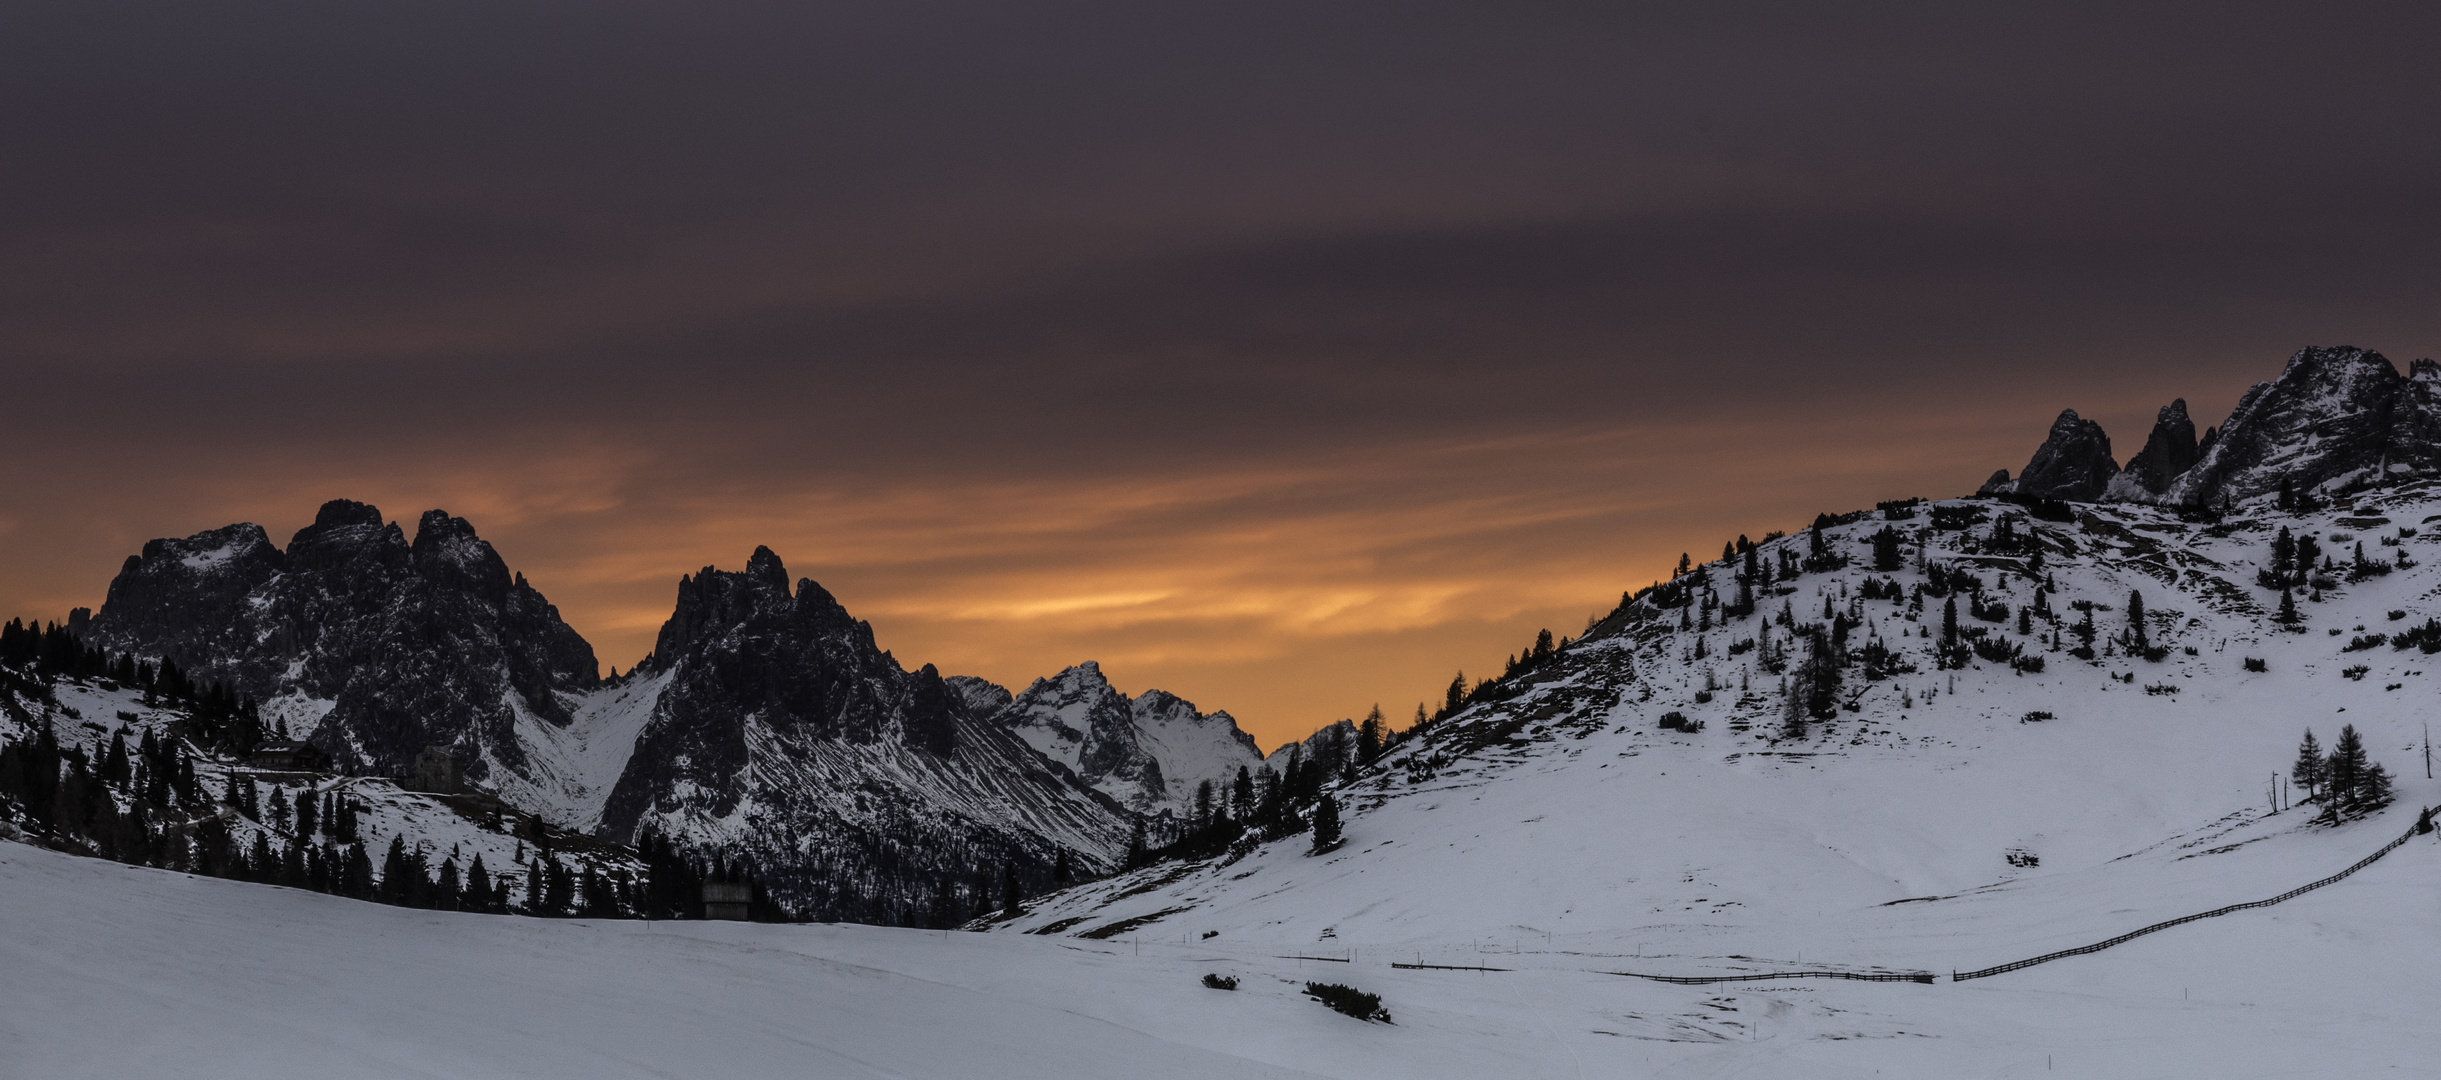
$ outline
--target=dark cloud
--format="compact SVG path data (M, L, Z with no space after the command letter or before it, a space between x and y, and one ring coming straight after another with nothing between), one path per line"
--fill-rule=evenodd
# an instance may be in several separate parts
M1018 678L1060 650L1137 656L1151 681L1205 679L1208 704L1259 700L1274 731L1430 689L1439 669L1596 604L1712 532L1780 528L1840 499L1961 490L2022 458L2061 405L2098 416L2132 449L2153 406L2182 393L2208 423L2298 344L2354 342L2407 358L2436 352L2441 104L2424 52L2441 25L2430 7L1458 4L80 4L16 4L0 27L0 415L13 466L0 482L0 603L36 615L91 597L134 543L250 515L287 523L336 494L478 509L569 585L558 593L595 638L634 645L677 572L787 537L915 635L906 654ZM1485 517L1485 531L1436 528L1452 507ZM1249 658L1206 670L1175 658L1195 652Z

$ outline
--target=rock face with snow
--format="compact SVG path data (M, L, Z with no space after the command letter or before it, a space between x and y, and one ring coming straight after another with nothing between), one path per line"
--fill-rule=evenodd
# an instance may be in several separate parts
M2352 490L2441 472L2441 364L2417 359L2403 376L2379 352L2342 346L2303 348L2293 355L2277 379L2251 387L2225 422L2197 438L2183 398L2162 409L2145 446L2120 473L2110 460L2109 442L2099 425L2064 410L2024 472L2012 481L2004 471L1995 474L1977 493L2217 507L2271 494L2286 486L2298 492Z
M625 839L647 829L755 859L773 893L814 917L920 923L943 883L1011 869L1034 889L1049 886L1062 849L1080 856L1087 867L1105 864L1123 847L1130 827L1124 811L973 710L977 679L954 687L928 665L911 673L877 646L872 631L809 578L792 584L778 555L759 547L741 573L709 568L680 580L676 605L650 657L633 677L658 686L633 751L599 815L606 834Z
M2081 419L2073 409L2066 409L2057 417L2044 442L2035 452L2025 469L2012 481L1998 474L1984 486L1983 494L2009 493L2042 498L2088 501L2100 498L2120 469L2113 458L2109 439L2097 422Z
M2435 424L2435 370L2429 362L2419 362L2405 378L2379 353L2352 347L2304 348L2294 355L2277 379L2251 387L2231 414L2212 447L2168 492L2171 501L2187 505L2212 505L2249 499L2277 491L2284 482L2299 491L2341 486L2427 472L2441 466L2441 424Z
M567 726L575 699L594 689L599 679L593 652L540 593L515 574L465 520L435 509L423 515L412 543L372 505L332 500L280 550L256 524L233 525L182 539L155 540L126 562L86 630L87 641L107 649L170 659L193 674L231 684L265 703L267 722L284 723L341 762L362 770L398 774L429 744L453 747L473 780L530 771L520 725Z
M1139 813L1182 813L1191 807L1198 785L1206 780L1223 789L1241 769L1259 767L1263 760L1252 737L1240 730L1227 712L1202 713L1190 702L1156 689L1131 699L1111 686L1096 663L1088 661L1036 682L997 712L993 721L1022 738L1042 755L1071 769L1084 782Z

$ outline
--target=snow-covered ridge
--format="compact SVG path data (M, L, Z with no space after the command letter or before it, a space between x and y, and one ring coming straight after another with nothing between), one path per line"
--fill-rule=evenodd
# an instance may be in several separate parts
M2258 499L2216 522L2137 505L2078 505L2070 522L2042 520L2005 501L1957 500L1868 513L1812 530L1759 546L1756 576L1742 585L1743 560L1713 564L1625 607L1551 665L1409 740L1337 795L1347 807L1346 846L1316 858L1298 836L1204 863L1168 863L1047 898L1006 930L1079 933L1137 918L1148 934L1182 929L1274 943L1398 949L1460 963L1476 942L1541 937L1546 953L1608 957L1666 953L1679 974L1808 962L1929 970L1973 968L2101 939L2151 922L2279 893L2342 868L2399 833L2415 811L2324 827L2281 781L2308 727L2326 744L2347 724L2400 781L2400 807L2441 802L2420 756L2441 657L2364 642L2441 617L2441 489L2421 479L2298 517ZM2335 563L2295 599L2303 632L2278 624L2279 594L2256 583L2281 529L2316 537ZM1786 686L1836 624L1846 628L1832 715L1791 730ZM1940 667L1945 608L1955 602L1961 642L2022 663L1961 651L1964 667ZM2127 609L2141 591L2154 661L2126 654ZM2087 614L2095 626L2094 660L2073 656ZM1875 534L1883 546L1896 565L1877 569Z

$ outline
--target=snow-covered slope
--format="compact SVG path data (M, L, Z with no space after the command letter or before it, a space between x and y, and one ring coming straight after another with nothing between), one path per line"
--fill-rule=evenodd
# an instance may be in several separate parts
M2011 504L1974 500L1919 506L1903 521L1870 516L1820 530L1828 559L1806 572L1810 532L1762 545L1756 614L1735 616L1739 568L1721 564L1625 607L1552 664L1405 743L1339 795L1349 806L1345 847L1317 858L1297 836L1204 864L1165 864L1047 898L1006 930L1081 933L1138 918L1145 933L1206 932L1277 945L1396 948L1433 962L1489 945L1648 960L1683 975L1805 962L1948 971L2000 963L2195 911L2275 894L2344 867L2404 828L2441 790L2425 778L2421 746L2441 657L2386 646L2343 652L2358 635L2413 628L2441 610L2440 496L2420 481L2305 519L2255 506L2212 526L2142 506L2081 506L2076 523L2032 521ZM2327 745L2349 723L2401 783L2398 810L2339 828L2309 826L2310 805L2271 814L2270 799L2308 727ZM2317 535L2343 565L2361 540L2371 560L2414 563L2300 600L2306 633L2274 624L2278 595L2254 583L2279 527ZM1832 618L1852 626L1836 716L1787 735L1782 680L1761 661L1785 649L1790 676L1807 656L1801 636ZM1945 596L1914 601L1931 578L1980 577L1982 601L1955 592L1963 628L2044 659L2040 672L1977 658L1958 671L1935 666ZM2125 656L2114 646L2133 590L2144 593L2149 642L2169 649L2159 662ZM2093 604L2100 655L2090 664L2070 656L2080 604ZM1873 571L1871 534L1887 527L1901 534L1899 569ZM1877 644L1905 671L1870 679L1861 655ZM2047 611L2019 635L2016 614L2048 582ZM1993 534L2002 515L2031 548ZM1969 610L2010 605L1997 623ZM1690 607L1657 606L1672 594L1695 598Z
M2264 911L2201 923L2077 961L1966 984L1792 983L1681 987L1597 973L1650 962L1538 947L1521 933L1420 954L1504 971L1399 970L1417 951L1329 945L1289 950L1230 934L1202 941L1186 928L1101 941L818 925L547 920L409 910L68 857L1 841L0 1075L146 1080L211 1073L273 1080L411 1076L838 1078L1248 1078L1907 1077L2287 1078L2424 1074L2441 1051L2441 1030L2430 1023L2429 972L2441 957L2431 898L2441 887L2441 846L2426 839L2334 888ZM1300 992L1314 978L1379 993L1395 1024L1367 1024L1323 1009ZM1205 973L1237 978L1234 993L1200 986Z
M490 878L510 883L513 901L524 899L527 873L539 865L515 808L501 808L480 798L450 797L408 790L387 778L264 770L200 752L188 745L199 801L160 823L186 822L189 835L194 824L211 818L234 850L249 850L261 842L278 854L299 846L333 842L328 830L305 836L267 810L275 801L292 806L310 797L326 804L342 798L354 806L357 838L377 866L395 839L408 851L422 854L433 871L452 860L463 873L480 857ZM0 745L31 743L36 725L48 726L62 747L80 750L91 762L100 762L115 735L134 748L149 734L160 740L178 740L186 715L174 707L145 704L141 692L103 680L59 679L51 685L51 702L27 700L0 691ZM633 879L644 868L625 848L562 836L566 843L554 850L561 864L579 875L588 868ZM242 813L225 798L241 782L256 788L253 814ZM117 812L128 815L137 809L125 793L112 793Z
M1088 661L1036 682L992 716L992 722L1011 730L1046 757L1071 769L1085 782L1137 812L1188 815L1200 784L1210 782L1223 797L1240 770L1260 767L1263 760L1252 737L1241 731L1227 712L1201 713L1193 704L1161 690L1151 690L1131 699L1111 686L1096 662Z

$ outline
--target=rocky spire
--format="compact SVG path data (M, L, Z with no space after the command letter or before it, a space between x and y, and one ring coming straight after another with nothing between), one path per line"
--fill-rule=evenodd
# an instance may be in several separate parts
M2119 471L2106 434L2098 423L2082 419L2073 409L2065 409L2054 422L2047 437L2015 480L2004 482L1998 475L1982 489L1985 494L2009 493L2037 497L2091 502L2102 495Z
M2132 486L2146 495L2157 496L2166 491L2174 480L2195 464L2199 453L2195 427L2182 397L2160 409L2154 426L2143 449L2130 458L2124 471L2112 485L2114 497L2132 497L2134 493L2121 490Z

